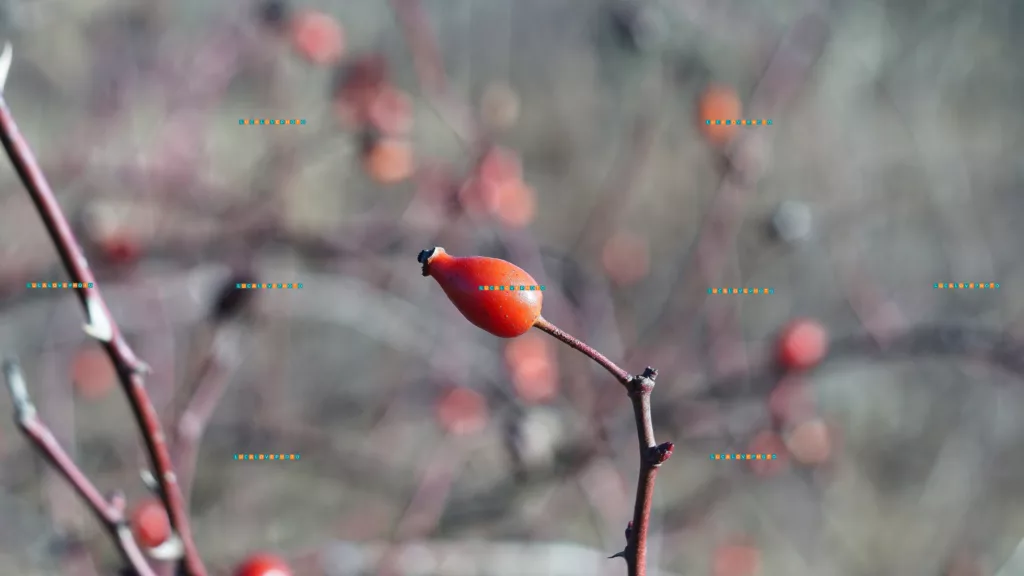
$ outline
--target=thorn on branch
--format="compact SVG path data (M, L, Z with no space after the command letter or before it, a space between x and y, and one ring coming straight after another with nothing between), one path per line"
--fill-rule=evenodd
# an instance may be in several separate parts
M666 442L657 446L651 447L648 453L648 457L652 466L657 467L669 460L672 455L674 448L674 443L670 442Z
M3 364L3 369L4 375L13 403L16 417L19 422L24 422L35 416L36 410L28 393L27 388L23 374L17 361L13 360L6 360Z
M100 300L91 295L87 295L85 302L87 321L83 328L86 333L93 338L102 342L110 342L114 337L114 331L113 324L105 308Z
M630 521L625 529L624 534L627 544L625 548L621 551L614 554L608 557L608 559L620 558L627 559L627 563L628 561L627 554L630 548L632 542L633 530L633 523L634 522Z
M0 54L0 93L2 93L6 83L10 70L13 59L13 49L10 42L6 42L4 46L2 54Z
M145 468L140 471L140 478L145 486L151 493L160 494L161 490L160 485L153 473Z

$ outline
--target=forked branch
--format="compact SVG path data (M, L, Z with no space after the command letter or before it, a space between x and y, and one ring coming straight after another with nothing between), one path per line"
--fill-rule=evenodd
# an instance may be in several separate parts
M626 529L626 548L613 556L625 558L629 576L645 576L648 533L656 478L658 468L671 457L674 447L674 443L668 442L658 445L655 439L651 411L651 397L658 371L648 366L641 375L632 376L589 345L563 331L540 316L534 326L589 357L615 377L625 388L632 403L639 447L640 465L632 520Z
M86 315L85 332L102 344L115 368L137 422L153 467L159 494L167 510L171 524L183 546L184 564L189 576L206 576L206 571L192 538L183 498L176 478L160 421L153 405L145 389L143 376L149 369L136 355L120 332L101 295L84 254L31 149L21 134L2 93L10 67L13 52L10 44L6 44L0 58L0 140L46 227L72 282L90 287L75 290Z
M36 448L70 484L110 534L123 558L141 576L155 576L132 535L124 515L124 497L105 497L92 483L59 444L48 426L41 420L28 392L23 373L16 361L8 360L3 363L4 377L13 402L17 425Z

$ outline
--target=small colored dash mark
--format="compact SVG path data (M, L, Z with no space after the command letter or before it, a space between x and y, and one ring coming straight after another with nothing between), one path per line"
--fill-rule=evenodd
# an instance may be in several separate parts
M710 294L774 294L774 288L760 288L756 287L752 288L738 288L734 287L732 288L708 288L707 293Z
M772 120L768 119L714 119L716 120L708 119L704 122L708 125L728 125L751 126L758 126L773 125Z
M303 289L303 283L236 283L236 289Z
M1000 289L1000 283L936 283L933 286L934 289Z
M718 453L710 455L710 460L773 460L777 459L776 454L737 454L739 453L721 454Z
M292 453L282 454L263 454L241 453L236 453L234 456L234 460L250 461L279 461L290 460L288 461L300 460L300 455Z
M486 286L482 285L477 288L481 291L534 291L538 290L543 291L547 289L544 285L521 285L517 286L513 285Z
M304 119L239 119L239 125L306 125L306 120Z
M94 286L93 282L87 283L51 282L31 282L26 284L26 288L32 289L36 289L40 288L45 289L78 289L93 288Z

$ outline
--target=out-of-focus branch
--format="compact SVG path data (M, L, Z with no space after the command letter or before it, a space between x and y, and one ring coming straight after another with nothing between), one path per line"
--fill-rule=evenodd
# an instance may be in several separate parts
M15 420L21 430L37 449L70 484L110 534L123 558L141 576L155 576L142 552L133 538L124 515L124 499L120 495L107 499L87 477L58 443L48 426L39 418L37 410L31 400L23 374L17 361L8 360L3 363L3 373L14 406Z
M174 439L172 446L172 459L178 474L179 483L185 502L189 501L198 455L199 443L213 413L227 389L231 374L237 362L237 335L227 327L215 327L212 336L212 342L198 364L198 374L194 377L197 384L185 409L177 419Z
M182 541L185 565L192 576L205 576L206 572L192 538L185 507L173 468L158 415L144 387L143 375L149 369L136 355L120 332L101 295L83 252L30 147L24 139L4 98L0 94L0 139L13 165L37 209L53 241L71 281L88 287L76 290L86 316L85 331L103 345L115 367L137 421L153 466L161 497L167 509L171 524ZM12 48L7 44L0 61L5 61L9 70ZM0 87L6 79L6 70L2 71Z

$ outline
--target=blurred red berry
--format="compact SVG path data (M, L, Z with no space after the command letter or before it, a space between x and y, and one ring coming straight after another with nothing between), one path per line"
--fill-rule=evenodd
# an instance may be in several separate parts
M816 465L826 463L832 454L832 432L824 421L816 418L802 423L793 428L786 436L785 442L788 450L796 461L808 465Z
M496 208L495 213L498 219L509 227L522 228L528 226L533 220L536 214L537 203L535 190L522 181L516 181L503 186L497 189Z
M783 367L792 370L803 370L815 367L824 359L828 351L829 340L827 331L820 323L809 319L798 319L789 324L781 333L779 339L779 359Z
M137 241L126 234L112 234L98 241L99 246L105 259L114 264L125 265L133 263L138 261L142 254L142 249Z
M117 381L116 371L105 351L99 347L94 345L79 349L72 358L71 375L74 388L81 397L88 399L97 399L106 395L114 388Z
M288 565L281 559L273 555L266 553L258 553L251 556L235 569L234 576L293 576L293 573Z
M488 416L486 401L479 393L467 388L451 388L438 401L436 408L436 415L440 425L449 433L459 435L473 434L479 432L485 428Z
M410 178L415 171L415 159L411 144L404 139L390 138L374 138L366 147L363 153L363 165L366 172L373 180L380 184L395 184Z
M602 264L608 277L614 282L621 285L627 285L632 284L642 279L648 274L650 265L650 253L648 241L641 236L627 231L620 231L611 236L606 243L602 252Z
M714 552L713 569L713 576L758 576L761 572L761 553L756 547L744 544L729 544L717 547Z
M384 86L374 94L368 105L367 118L370 125L382 134L393 136L399 136L407 134L412 126L412 103L408 95L391 86Z
M148 498L137 505L131 514L130 525L137 542L147 548L155 548L167 541L171 534L171 525L164 505L157 498Z
M423 275L434 277L449 299L470 322L493 335L505 338L512 338L523 335L533 327L541 313L543 294L542 290L509 290L507 286L536 286L536 281L528 273L511 263L500 259L483 257L454 257L446 253L443 248L437 247L421 252L418 259L422 266ZM488 290L483 288L505 286L506 290Z
M342 28L335 18L325 13L313 10L305 10L295 14L291 19L289 25L289 38L293 48L298 55L309 62L318 65L329 65L340 61L344 52L344 34Z
M500 147L492 147L480 157L476 170L477 176L487 184L501 184L522 179L523 175L521 160L516 152Z
M509 342L505 350L505 358L516 392L526 403L535 404L549 401L558 394L557 364L555 356L545 335L538 333L528 333Z
M465 183L460 191L459 197L462 204L471 214L482 215L497 215L508 224L514 226L521 226L531 221L535 211L535 193L524 182L521 162L517 154L510 150L500 147L492 147L481 156L472 175Z

